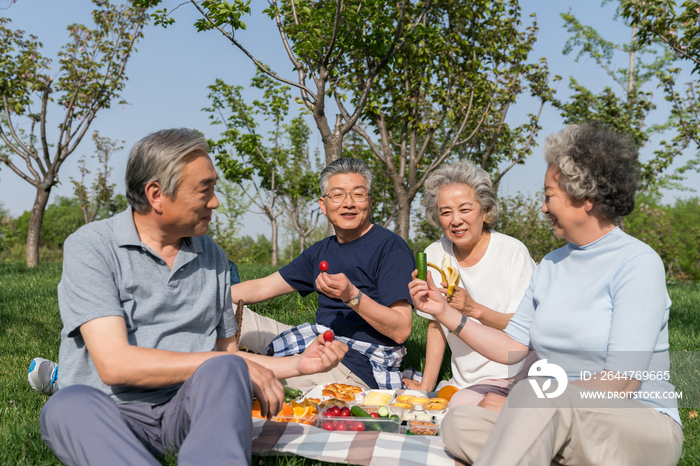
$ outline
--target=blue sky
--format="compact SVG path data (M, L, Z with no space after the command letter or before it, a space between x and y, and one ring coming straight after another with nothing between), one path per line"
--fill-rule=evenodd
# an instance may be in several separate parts
M242 53L216 32L197 33L192 25L198 14L190 4L184 4L175 11L176 24L168 28L149 26L127 66L128 83L122 95L129 104L101 111L92 126L103 136L125 141L125 149L113 158L112 181L118 183L117 192L123 192L123 176L128 149L138 140L151 132L167 127L187 127L200 129L209 137L215 137L219 131L210 125L206 114L200 110L207 105L207 87L218 77L229 83L247 86L254 73L254 66ZM558 88L557 98L564 99L569 95L568 76L574 76L580 83L598 92L612 83L591 59L574 62L574 55L564 56L562 50L567 37L560 14L571 10L582 22L598 29L608 40L619 42L629 40L630 30L620 23L613 20L615 10L612 2L601 7L597 1L565 0L523 0L521 4L524 22L530 21L529 14L536 13L540 29L537 42L531 58L546 57L552 75L559 74L564 78ZM44 55L52 58L69 37L65 27L72 23L90 23L91 2L84 0L16 0L0 0L0 15L12 19L12 27L37 35L44 44ZM273 22L260 13L267 3L261 0L252 0L252 16L244 18L248 30L238 32L237 37L248 50L288 78L295 79ZM542 114L543 129L538 138L538 145L524 166L517 166L502 179L501 192L512 195L521 190L533 193L541 186L546 167L541 154L542 142L547 135L558 131L565 125L555 109L547 105ZM0 202L16 216L32 207L35 189L5 167L0 170ZM82 155L91 155L95 149L87 135L81 145L66 161L60 172L61 185L52 191L52 198L57 195L73 195L69 177L79 178L78 161ZM523 98L510 113L509 119L512 124L522 123L525 114L536 111L536 102ZM268 234L269 227L260 217L248 214L242 234ZM685 185L700 189L700 176L694 173ZM48 125L55 128L61 115L54 108ZM312 121L312 145L320 145L320 138ZM671 201L678 195L689 195L675 192L666 194L665 200ZM182 2L166 2L169 10ZM619 66L625 66L626 57L621 56ZM654 101L660 108L665 104L658 98ZM258 96L251 91L250 100Z

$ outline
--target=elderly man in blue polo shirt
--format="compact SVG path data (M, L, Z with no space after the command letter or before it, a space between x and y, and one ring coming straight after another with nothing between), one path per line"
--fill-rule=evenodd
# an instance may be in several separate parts
M133 465L160 465L156 457L179 448L178 463L197 465L222 464L251 464L251 406L254 393L260 402L263 414L277 414L285 396L278 379L328 370L337 365L348 348L340 342L326 343L318 337L303 355L282 359L239 353L236 338L237 326L231 300L229 267L225 253L206 235L213 210L219 206L214 191L217 176L204 138L196 130L162 130L139 141L130 152L126 173L128 210L110 219L85 225L65 242L63 274L58 289L59 306L64 327L61 333L59 390L47 401L39 417L43 439L62 462L72 465L124 464Z

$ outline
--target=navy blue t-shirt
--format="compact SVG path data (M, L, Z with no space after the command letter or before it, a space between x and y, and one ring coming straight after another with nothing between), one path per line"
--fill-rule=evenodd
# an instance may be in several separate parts
M412 280L411 273L416 267L415 259L410 249L400 236L378 225L373 225L369 231L354 241L340 244L334 235L312 245L288 265L279 270L283 279L304 297L315 290L315 279L320 272L319 263L324 260L329 264L328 274L344 273L351 282L367 296L382 305L389 306L400 300L411 302L407 284ZM398 343L377 331L356 312L340 300L330 298L322 293L318 293L318 309L316 315L316 322L330 327L336 334L366 342L397 347ZM372 388L377 388L368 358L353 350L349 350L342 363Z

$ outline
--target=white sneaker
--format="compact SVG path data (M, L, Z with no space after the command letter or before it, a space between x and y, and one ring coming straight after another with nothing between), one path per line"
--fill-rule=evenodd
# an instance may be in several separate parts
M30 364L28 371L28 380L32 389L37 392L47 395L53 395L57 390L58 364L52 361L42 358L34 358Z

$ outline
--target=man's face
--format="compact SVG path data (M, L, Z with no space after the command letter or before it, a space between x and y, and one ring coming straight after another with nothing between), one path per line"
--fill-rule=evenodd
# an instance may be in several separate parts
M162 220L169 231L181 237L194 236L201 236L207 233L213 210L220 205L214 192L217 176L216 171L210 158L206 153L198 151L188 156L187 161L182 169L179 186L173 199L164 196L162 207Z
M354 192L357 198L359 194L368 193L367 182L363 176L355 173L334 175L329 179L327 190L323 197L319 199L319 205L322 212L333 226L338 235L358 233L360 235L369 227L370 221L371 196L366 196L364 201L354 200L352 194L345 194ZM338 203L334 202L328 195L342 192L345 197Z

